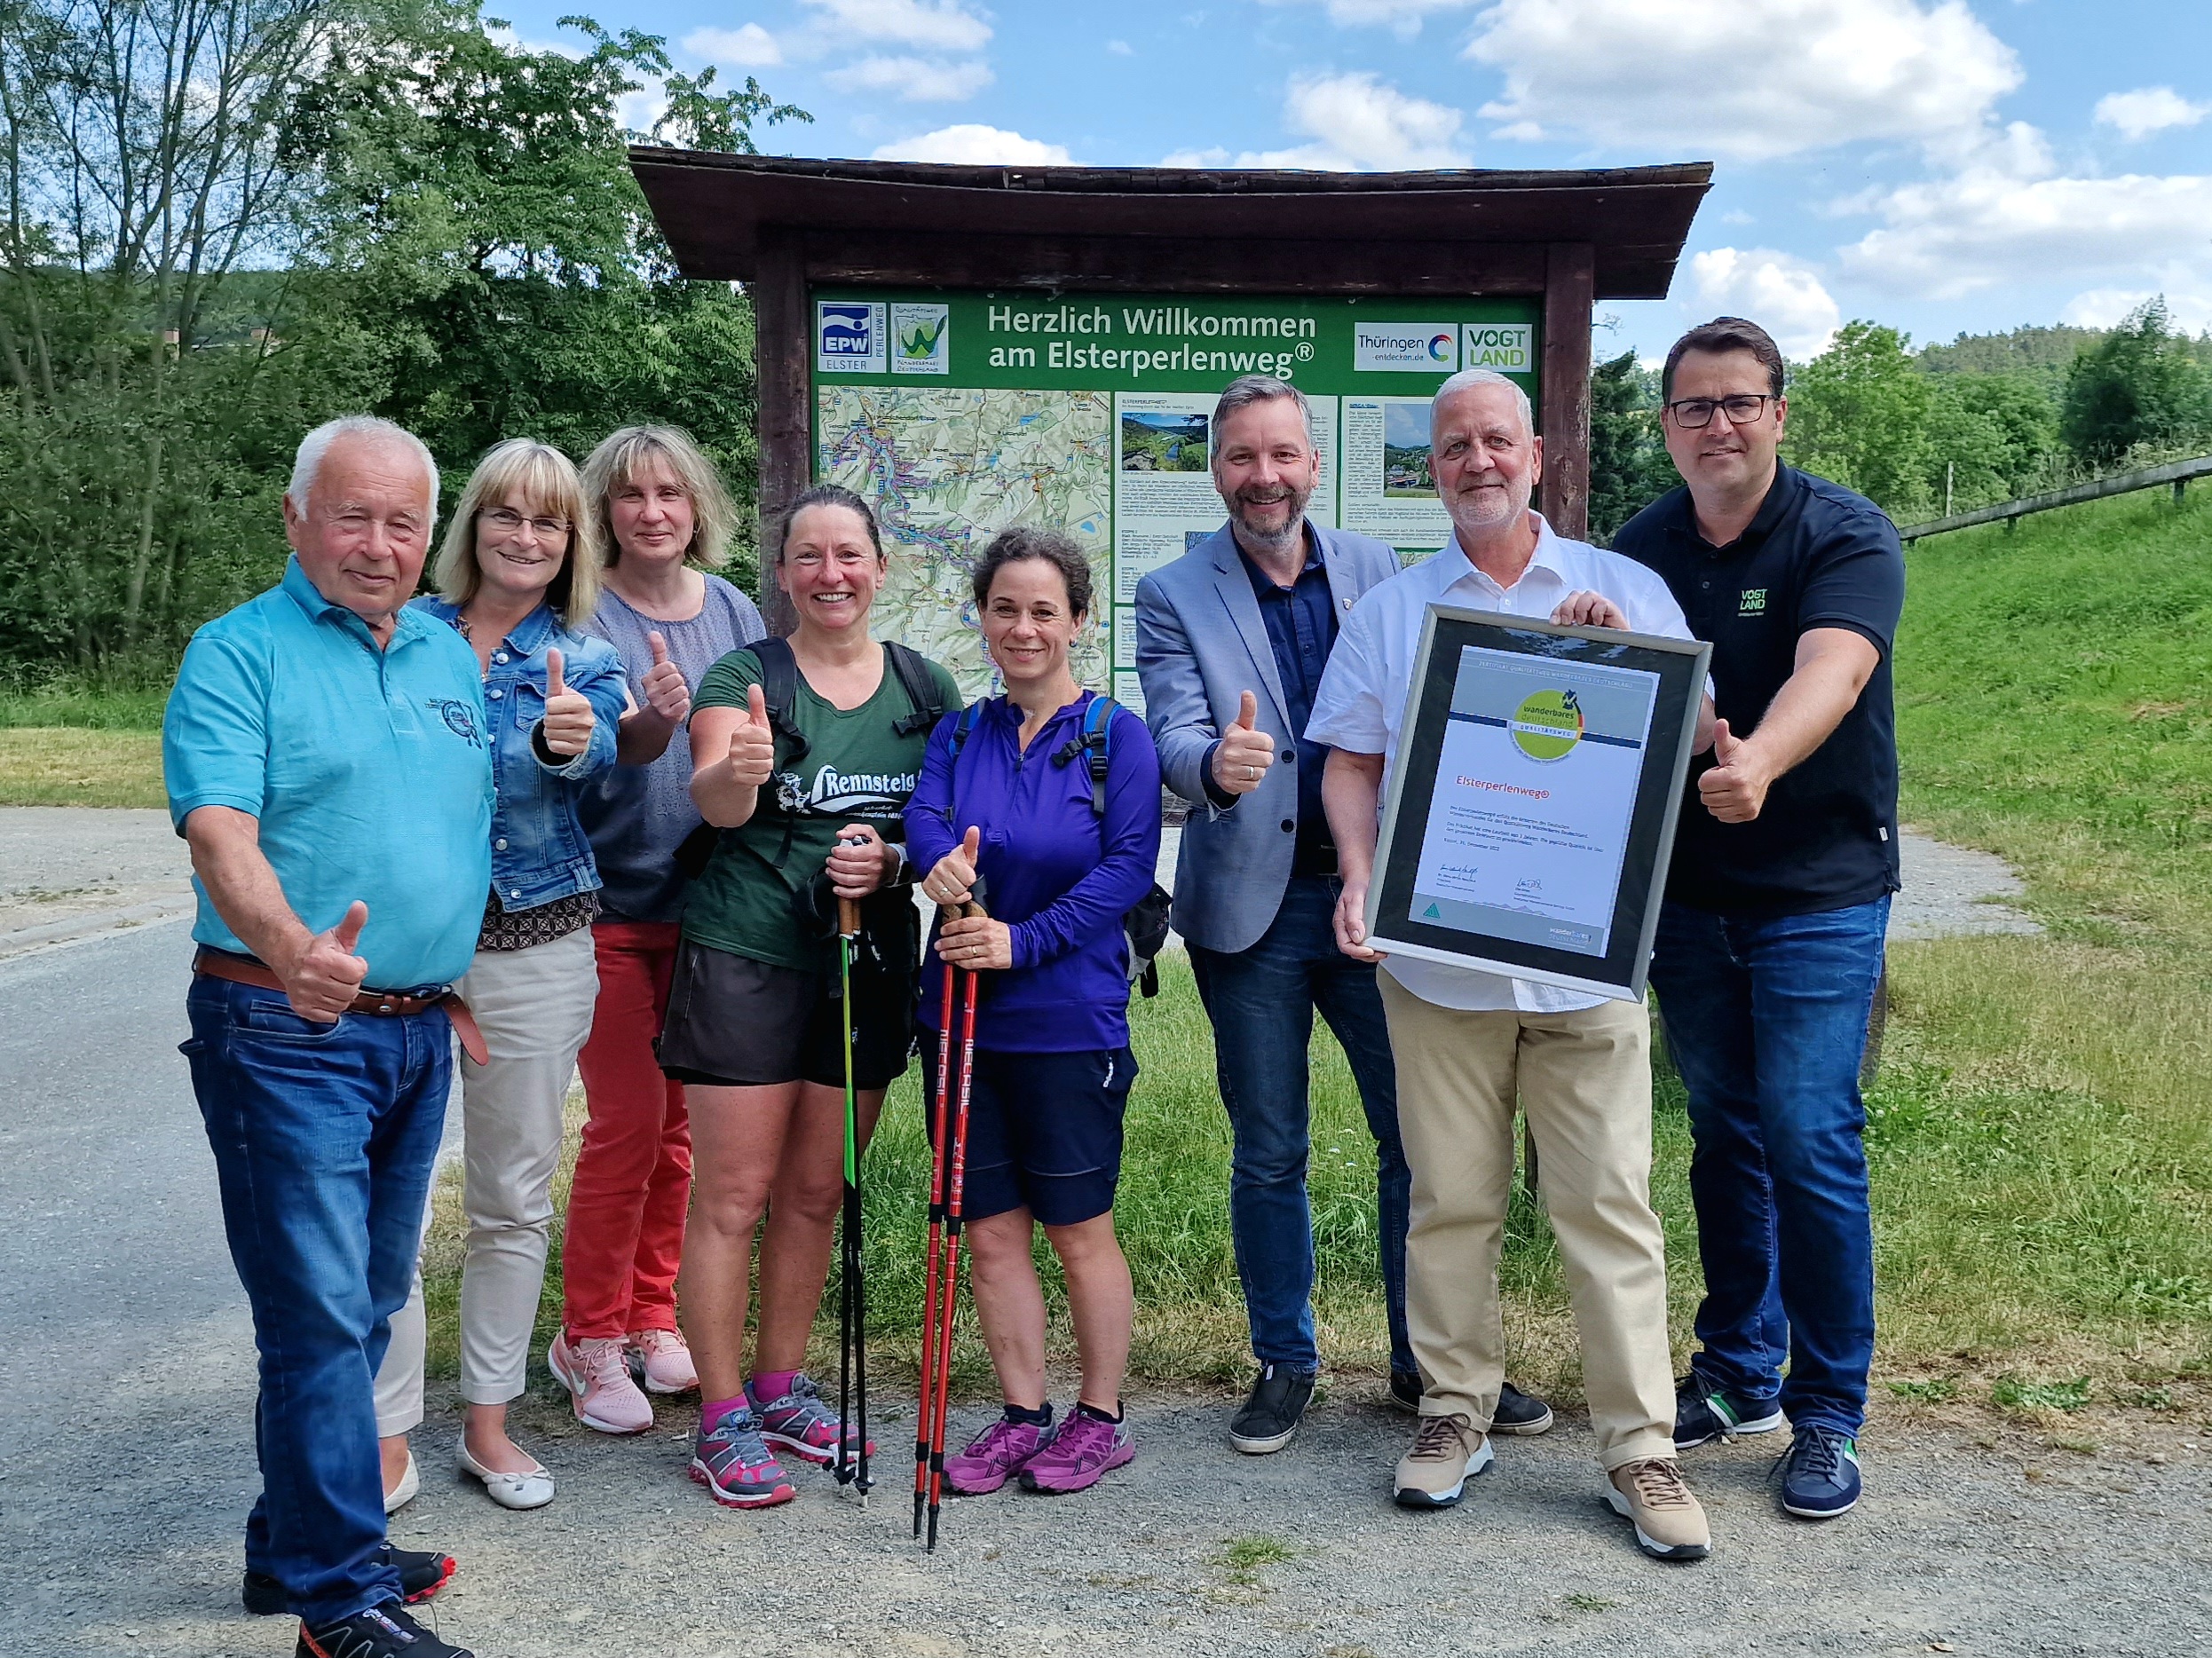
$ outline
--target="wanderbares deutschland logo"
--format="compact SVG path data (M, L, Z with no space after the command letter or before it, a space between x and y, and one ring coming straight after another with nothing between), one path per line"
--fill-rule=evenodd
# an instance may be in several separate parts
M1542 763L1564 759L1579 744L1585 726L1576 691L1569 690L1541 690L1523 699L1508 725L1512 741L1523 754Z
M890 372L896 375L950 375L949 305L939 303L891 303L889 306Z

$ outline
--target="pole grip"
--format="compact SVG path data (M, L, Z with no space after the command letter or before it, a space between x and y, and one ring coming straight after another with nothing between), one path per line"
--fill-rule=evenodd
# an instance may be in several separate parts
M858 900L840 896L838 902L839 931L841 936L847 938L857 937L860 931L860 907Z

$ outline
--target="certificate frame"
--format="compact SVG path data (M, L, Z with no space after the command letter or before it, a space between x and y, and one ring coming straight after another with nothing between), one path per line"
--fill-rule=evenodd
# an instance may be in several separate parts
M1365 916L1369 945L1381 952L1499 974L1621 1000L1641 1001L1711 652L1710 643L1608 628L1575 626L1433 603L1426 607L1386 797ZM1468 904L1501 917L1498 931L1466 916L1457 925L1441 925L1413 916L1416 878L1434 801L1465 646L1528 659L1533 667L1547 660L1604 670L1624 669L1656 677L1624 833L1613 905L1600 949L1553 947L1527 935L1587 933L1588 928L1550 928L1497 907ZM1462 714L1489 725L1505 722Z

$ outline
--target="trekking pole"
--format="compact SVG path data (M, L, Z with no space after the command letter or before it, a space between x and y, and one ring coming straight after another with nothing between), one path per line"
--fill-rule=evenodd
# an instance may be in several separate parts
M952 1354L957 1305L966 1150L975 1049L975 1028L980 982L977 969L968 968L962 973L963 1000L960 1077L956 1109L951 1127L944 1227L945 1239L944 1285L937 1349L937 1372L931 1434L927 1549L934 1552L941 1509ZM985 912L980 901L980 880L962 913L981 918Z
M942 1028L931 1117L932 1169L928 1200L927 1269L922 1353L919 1385L913 1499L913 1536L922 1537L928 1473L930 1425L932 1421L947 1158L947 1122L955 1006L955 973L949 961L944 965L940 1006ZM956 913L948 907L940 907L940 925Z
M862 1281L862 1197L859 1183L854 1053L856 1015L851 999L851 963L854 943L860 931L859 904L842 896L838 900L841 991L845 1093L843 1128L843 1203L841 1229L841 1340L839 1437L834 1472L840 1485L857 1481L864 1510L872 1481L868 1474L865 1336L865 1290ZM860 1439L857 1456L852 1452L849 1426L856 1391Z

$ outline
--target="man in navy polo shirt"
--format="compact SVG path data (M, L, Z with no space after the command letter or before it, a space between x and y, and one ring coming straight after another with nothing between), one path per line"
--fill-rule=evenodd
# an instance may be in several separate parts
M163 757L173 824L190 846L199 903L186 1054L217 1167L228 1243L252 1310L260 1370L255 1433L264 1488L246 1524L247 1608L299 1615L298 1658L468 1658L412 1621L402 1603L436 1592L452 1561L388 1546L373 1390L393 1314L406 1302L450 1083L454 1026L482 1057L472 1022L443 999L470 963L489 883L492 778L478 663L452 628L404 607L419 578L435 516L438 471L422 443L391 422L355 416L321 426L302 442L282 508L292 556L280 584L197 631L164 714Z
M1874 1338L1872 1240L1858 1076L1899 868L1891 649L1903 600L1904 566L1897 530L1877 506L1848 490L1778 462L1786 415L1781 353L1761 328L1725 317L1689 331L1671 349L1663 375L1663 435L1684 484L1623 525L1614 545L1663 575L1697 636L1714 643L1715 748L1698 761L1684 802L1651 971L1669 1045L1687 1088L1695 1147L1691 1177L1707 1291L1695 1324L1701 1346L1678 1393L1677 1446L1792 1425L1781 1497L1788 1512L1817 1520L1850 1510L1860 1490L1858 1443Z

